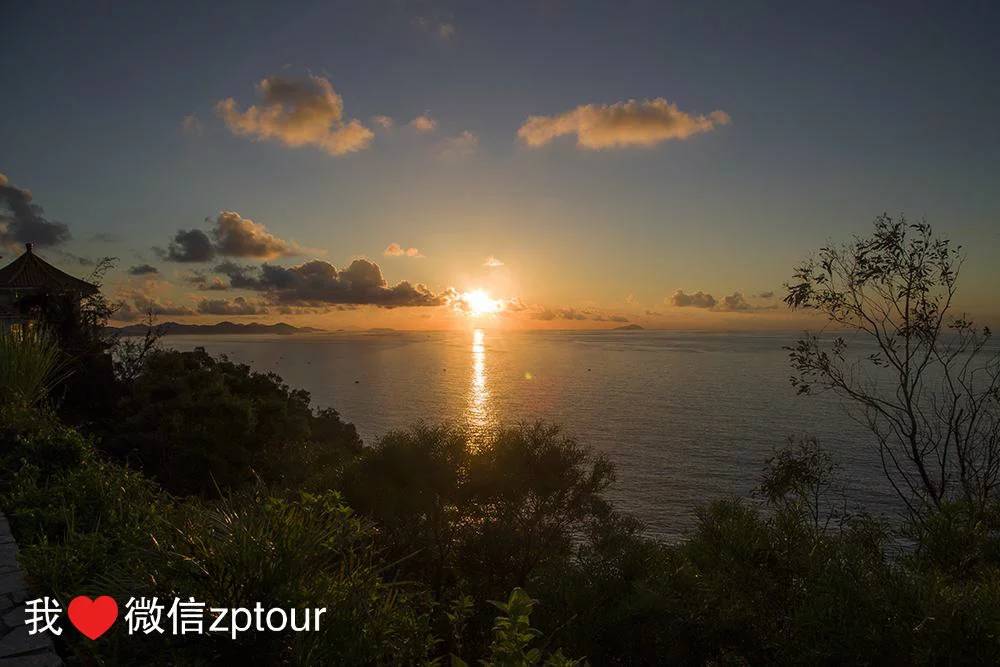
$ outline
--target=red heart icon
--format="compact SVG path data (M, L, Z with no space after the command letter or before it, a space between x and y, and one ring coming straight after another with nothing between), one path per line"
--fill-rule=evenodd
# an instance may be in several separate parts
M105 633L114 623L118 615L118 606L115 600L109 596L101 596L94 599L82 595L74 598L70 603L67 610L69 619L74 626L84 635L94 641Z

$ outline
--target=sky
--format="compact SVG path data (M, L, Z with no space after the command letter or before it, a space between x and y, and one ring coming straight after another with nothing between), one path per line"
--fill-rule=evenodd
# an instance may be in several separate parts
M995 286L1000 278L1000 39L1000 7L986 3L777 3L553 2L7 3L0 24L0 252L6 263L30 239L41 256L83 278L101 256L119 258L104 287L122 305L116 317L125 322L151 309L166 321L280 321L329 328L450 328L464 325L472 311L497 326L557 328L622 326L743 329L797 327L802 319L781 305L782 286L798 262L820 246L866 232L881 212L925 220L967 250L959 307L980 318L996 318L1000 308Z

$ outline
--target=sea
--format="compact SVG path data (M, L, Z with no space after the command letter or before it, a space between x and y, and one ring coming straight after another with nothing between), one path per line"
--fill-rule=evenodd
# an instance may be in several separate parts
M769 456L791 438L815 437L840 465L849 504L891 519L900 508L882 473L874 440L844 402L830 394L799 396L791 385L787 346L794 344L797 333L625 331L507 331L484 328L449 332L340 332L328 334L169 336L162 345L182 350L204 347L210 354L224 354L259 371L275 371L290 386L310 391L314 405L336 409L369 445L392 429L404 429L420 421L457 423L476 431L498 423L543 420L560 424L566 433L614 461L618 473L609 494L616 507L643 520L650 535L673 542L696 527L700 510L714 499L741 497L749 500Z

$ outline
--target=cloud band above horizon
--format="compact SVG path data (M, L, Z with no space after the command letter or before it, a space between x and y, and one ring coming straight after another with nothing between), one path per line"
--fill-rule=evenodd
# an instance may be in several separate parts
M427 286L403 281L390 287L377 264L366 259L356 259L345 269L339 270L327 261L315 260L294 267L284 267L265 263L259 267L243 266L227 261L215 268L217 272L229 277L231 288L261 292L270 303L303 306L332 305L371 305L384 308L440 306L447 304L449 293L434 294Z

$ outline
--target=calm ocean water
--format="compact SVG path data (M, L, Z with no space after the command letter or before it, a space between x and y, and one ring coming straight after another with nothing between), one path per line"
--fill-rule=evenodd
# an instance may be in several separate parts
M421 419L434 422L450 419L479 429L496 421L542 418L557 422L581 441L610 455L619 473L611 495L617 506L643 519L654 535L673 540L694 524L697 509L711 499L748 494L755 485L766 457L789 436L813 435L836 456L843 467L851 500L881 514L894 512L893 497L883 481L871 439L833 396L799 397L790 386L787 353L781 348L794 342L795 334L636 332L500 332L486 329L466 332L400 333L345 333L295 336L169 337L163 343L180 350L202 345L212 354L224 353L259 370L277 371L289 385L310 390L315 404L335 407L369 443L390 429L405 427Z

